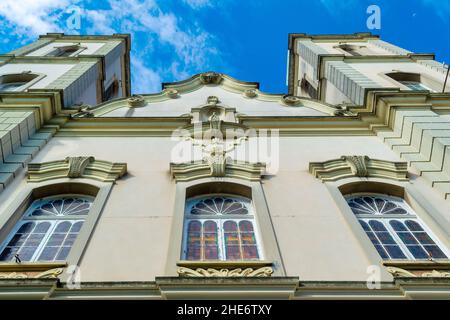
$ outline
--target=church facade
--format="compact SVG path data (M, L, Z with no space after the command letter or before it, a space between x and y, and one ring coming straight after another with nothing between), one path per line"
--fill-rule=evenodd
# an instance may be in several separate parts
M108 36L75 36L51 33L28 45L0 57L0 299L231 299L450 299L450 85L447 67L435 61L434 55L413 53L365 32L348 35L289 34L288 93L277 94L262 92L257 82L240 81L222 73L206 71L179 82L163 83L160 93L132 95L130 81L130 36L122 33Z

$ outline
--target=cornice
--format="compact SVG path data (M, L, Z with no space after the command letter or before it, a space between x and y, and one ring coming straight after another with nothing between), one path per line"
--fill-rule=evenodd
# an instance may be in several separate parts
M366 177L382 178L400 181L408 181L407 162L396 162L376 159L372 159L367 156L342 156L341 158L320 162L310 162L308 171L323 182L334 181L341 179L353 177Z
M83 156L77 157L68 157L64 160L59 160L41 163L30 163L28 166L28 182L40 182L54 179L65 178L83 178L92 179L104 182L114 182L121 177L127 172L127 167L126 163L114 163L106 161L97 160L93 157Z

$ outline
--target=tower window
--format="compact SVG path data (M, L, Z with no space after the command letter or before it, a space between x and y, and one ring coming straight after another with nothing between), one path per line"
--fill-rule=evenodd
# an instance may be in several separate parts
M36 74L28 73L24 72L24 73L4 75L0 76L0 91L19 91L24 89L26 85L30 83L30 82L38 77L38 75Z
M412 209L407 205L403 199L395 197L380 195L358 195L346 197L347 202L362 227L380 255L384 259L406 259L415 260L438 259L447 259L448 255L443 246L439 245L437 239L429 232L424 224L418 218Z
M73 196L69 195L38 199L32 203L0 248L0 261L6 262L17 261L18 258L22 262L51 261L65 261L80 231L92 205L92 198L84 196Z
M391 72L393 73L388 73L387 76L413 91L420 91L427 90L433 92L435 92L434 91L431 81L428 81L428 85L424 83L427 79L421 76L423 75L415 73L395 72Z
M110 85L108 86L104 92L104 96L103 100L106 101L116 98L119 92L119 81L114 77L114 78Z
M362 56L371 55L375 54L366 46L362 45L342 44L341 44L336 47L337 48L338 48L353 56Z
M251 202L248 198L218 194L188 199L185 212L185 220L183 254L184 259L196 261L213 260L240 261L247 260L257 260L261 259L261 255Z
M63 46L54 48L53 50L46 54L46 56L53 57L70 57L75 56L84 48L82 48L78 45L73 45L69 46Z

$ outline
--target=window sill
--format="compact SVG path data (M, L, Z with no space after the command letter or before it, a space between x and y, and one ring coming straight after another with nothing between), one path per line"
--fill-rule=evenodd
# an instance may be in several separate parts
M65 262L37 262L15 263L9 263L0 262L0 273L7 272L40 272L47 271L52 269L61 268L65 268L68 264Z
M450 260L446 259L441 259L439 260L389 260L383 261L383 265L387 267L398 267L406 269L416 269L420 270L427 269L450 269Z

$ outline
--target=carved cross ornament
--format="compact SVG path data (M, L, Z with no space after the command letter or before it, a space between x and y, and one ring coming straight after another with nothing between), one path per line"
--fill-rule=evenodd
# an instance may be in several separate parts
M203 161L207 162L210 167L211 172L211 176L217 177L221 177L225 176L226 163L228 159L227 154L228 153L234 150L236 146L240 144L242 141L247 139L247 137L241 137L233 141L229 142L225 141L220 138L214 137L207 141L201 140L196 140L190 137L186 139L191 141L193 145L201 146L203 155Z

